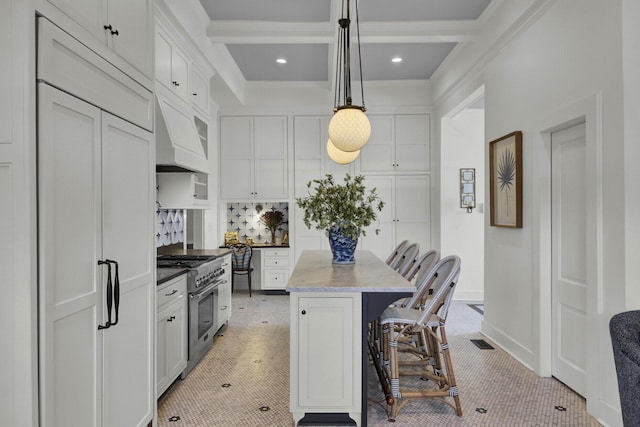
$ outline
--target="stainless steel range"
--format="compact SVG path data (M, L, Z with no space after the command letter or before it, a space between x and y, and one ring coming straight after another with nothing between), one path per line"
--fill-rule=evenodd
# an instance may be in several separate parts
M220 278L224 275L223 260L212 256L196 255L160 255L157 259L157 266L161 268L188 268L187 291L189 295L188 314L188 362L184 374L188 374L197 364L212 346L214 336L216 332L218 307L218 286L226 282Z

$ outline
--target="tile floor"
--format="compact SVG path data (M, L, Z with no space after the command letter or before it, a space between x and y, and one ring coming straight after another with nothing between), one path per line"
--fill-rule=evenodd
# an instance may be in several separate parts
M289 313L288 296L256 293L250 299L247 293L237 292L233 294L233 310L230 324L220 330L212 349L186 379L176 381L158 402L158 427L266 426L283 427L293 425L289 409ZM492 350L481 350L469 340L483 338L479 333L483 306L479 304L468 305L462 302L453 302L446 326L463 409L463 417L457 417L449 405L433 400L412 401L402 408L394 425L399 426L549 426L553 425L583 427L600 425L586 411L585 400L553 378L540 378L497 347ZM369 370L368 426L389 426L384 399L374 369Z

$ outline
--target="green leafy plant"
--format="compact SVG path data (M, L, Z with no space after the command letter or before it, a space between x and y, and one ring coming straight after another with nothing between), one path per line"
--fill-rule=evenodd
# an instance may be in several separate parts
M337 184L331 174L326 174L325 178L308 181L309 196L302 198L296 198L297 205L304 210L304 223L311 230L313 222L316 229L328 232L333 227L341 227L343 235L356 239L361 235L366 236L365 228L377 220L377 211L381 211L385 204L376 193L376 188L368 191L363 183L365 177L360 175L352 177L347 173L344 179L344 184ZM380 230L376 228L376 235Z

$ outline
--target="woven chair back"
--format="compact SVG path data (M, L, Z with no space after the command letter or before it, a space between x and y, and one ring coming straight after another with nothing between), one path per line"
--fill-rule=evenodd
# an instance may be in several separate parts
M388 257L386 261L385 261L387 265L391 265L394 260L403 253L406 248L409 244L409 240L405 240L398 244L397 246Z
M439 251L432 249L423 254L417 259L412 267L408 273L404 277L409 281L414 281L415 284L421 283L423 279L437 263L440 259L440 255Z
M419 324L425 326L432 315L438 315L442 320L443 309L445 317L457 282L460 272L461 261L458 256L452 255L441 259L435 267L433 284L429 287L429 291L432 295L426 301L423 313L419 318L417 322Z
M232 254L232 271L249 271L251 267L252 249L250 245L239 243L231 246Z

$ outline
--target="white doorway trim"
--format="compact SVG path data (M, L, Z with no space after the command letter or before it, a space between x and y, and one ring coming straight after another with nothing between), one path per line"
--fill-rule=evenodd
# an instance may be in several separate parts
M537 327L536 343L538 348L533 352L539 356L534 369L540 376L551 376L551 345L552 333L551 314L552 310L551 293L551 132L585 121L586 130L587 196L587 229L591 231L586 237L588 265L587 278L595 284L587 290L587 327L594 335L587 342L587 365L591 370L588 374L586 395L588 412L594 413L593 408L589 409L594 403L599 401L599 387L601 371L597 369L599 365L598 348L601 341L598 324L602 314L603 288L603 231L603 182L602 93L598 92L590 97L564 107L544 116L534 128L538 132L533 136L532 161L535 179L532 184L533 202L532 218L533 236L538 236L533 241L533 281L539 285L535 289L539 292L534 299L534 323Z

